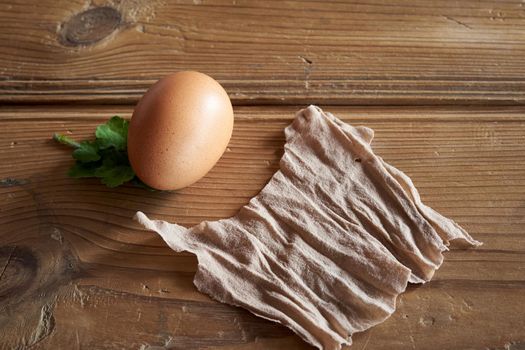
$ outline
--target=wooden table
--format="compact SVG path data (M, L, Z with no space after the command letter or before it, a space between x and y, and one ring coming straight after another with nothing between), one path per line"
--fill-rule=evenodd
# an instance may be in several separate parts
M277 168L284 141L283 130L298 109L313 102L351 123L370 126L377 131L373 145L377 153L412 177L426 203L456 220L485 245L474 251L451 250L432 283L410 289L398 298L398 310L385 323L354 337L355 349L525 349L525 3L521 1L285 1L224 1L10 0L0 5L0 349L198 349L306 349L311 348L283 326L255 317L244 310L210 301L191 284L197 261L191 254L172 252L155 234L143 230L130 219L136 210L185 225L231 216L262 188ZM116 113L128 118L137 100L157 78L182 69L206 72L224 84L235 106L235 130L228 149L216 167L200 182L176 193L153 193L130 186L110 190L94 180L70 180L65 174L72 161L70 152L49 140L53 132L65 132L79 139L91 137L94 127Z

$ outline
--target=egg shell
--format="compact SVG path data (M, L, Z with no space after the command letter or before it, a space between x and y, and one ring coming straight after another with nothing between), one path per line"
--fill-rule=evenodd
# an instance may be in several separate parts
M132 167L138 177L147 185L160 190L176 190L187 186L204 177L220 158L227 146L232 134L234 118L232 104L226 92L218 82L203 73L188 71L184 71L166 76L154 84L139 101L132 116L128 131L128 156Z

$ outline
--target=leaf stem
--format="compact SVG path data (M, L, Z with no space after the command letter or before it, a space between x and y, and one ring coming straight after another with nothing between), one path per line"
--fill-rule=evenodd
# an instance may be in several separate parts
M78 148L80 147L80 143L77 142L71 138L63 134L55 133L54 132L53 139L56 141L60 143L74 148Z

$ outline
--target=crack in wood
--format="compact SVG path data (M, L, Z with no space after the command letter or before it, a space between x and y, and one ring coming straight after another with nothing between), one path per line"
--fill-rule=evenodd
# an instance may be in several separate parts
M55 327L55 321L52 310L52 305L46 303L41 309L41 313L39 321L37 325L32 334L32 337L28 345L30 347L38 343L48 336L52 333Z
M453 17L444 15L441 17L445 18L445 19L453 22L470 30L474 29L473 28L461 21L460 21Z
M0 274L0 282L4 275L7 268L12 258L13 254L16 249L16 246L13 246L13 247L4 266Z

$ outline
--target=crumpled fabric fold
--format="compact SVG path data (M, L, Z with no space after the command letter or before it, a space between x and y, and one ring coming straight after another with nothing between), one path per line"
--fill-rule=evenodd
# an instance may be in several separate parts
M457 224L424 204L409 177L377 156L370 145L374 135L373 129L365 127L354 127L315 106L310 106L298 112L292 124L285 128L286 141L279 169L264 188L232 217L217 221L205 221L191 228L149 218L140 211L134 217L146 228L158 232L173 250L191 252L198 257L198 270L193 281L198 290L221 302L245 308L257 316L281 323L291 329L306 341L320 349L338 349L351 343L351 335L381 323L395 311L396 297L406 289L407 283L423 283L430 280L443 261L442 253L454 239L463 246L481 245Z

